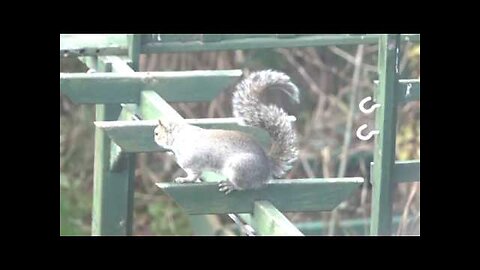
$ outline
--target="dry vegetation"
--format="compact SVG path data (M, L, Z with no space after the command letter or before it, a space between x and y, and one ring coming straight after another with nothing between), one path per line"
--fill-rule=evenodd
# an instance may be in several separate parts
M287 177L292 178L353 176L369 178L369 164L372 160L373 140L365 142L357 139L355 133L357 127L365 123L373 125L374 116L358 113L358 102L365 97L372 95L373 80L378 78L376 65L378 53L377 45L347 45L316 48L276 49L257 50L141 55L140 71L156 71L242 69L246 73L255 70L270 68L281 70L289 74L302 91L301 106L294 106L281 96L272 97L273 101L285 107L288 112L297 116L297 128L300 139L300 158ZM90 105L74 105L66 97L60 95L60 153L62 234L90 234L94 136L94 107ZM149 154L142 153L137 156L134 235L180 235L192 233L186 216L170 198L159 194L154 182L169 181L182 172L171 158L159 153ZM330 222L329 234L334 234L339 220L369 217L371 188L367 182L345 202L332 212L318 213L287 213L288 217L295 222L321 220ZM397 160L420 159L420 102L410 102L399 109L399 118L397 132ZM403 217L395 234L419 234L420 214L420 183L405 183L397 186L394 195L394 213ZM212 102L172 104L174 108L186 118L231 117L230 99L231 89L227 89ZM400 64L401 78L419 78L419 46L408 43L403 48ZM73 59L61 59L61 72L85 72L86 68L79 62ZM231 223L228 218L222 217L219 222Z

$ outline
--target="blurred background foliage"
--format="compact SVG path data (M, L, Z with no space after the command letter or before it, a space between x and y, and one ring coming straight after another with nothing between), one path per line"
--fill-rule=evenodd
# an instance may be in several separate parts
M293 105L279 95L269 97L299 119L296 124L300 141L300 158L286 178L357 176L369 179L369 165L372 160L373 140L361 141L356 138L355 131L362 124L374 125L374 117L357 111L360 99L372 95L374 86L373 81L378 78L377 71L378 45L343 45L312 48L270 49L184 53L171 53L140 55L140 71L163 71L241 69L247 74L252 71L263 69L276 69L287 73L302 91L300 107ZM60 93L60 209L61 235L89 235L91 227L94 147L94 122L95 109L94 105L76 105ZM142 153L137 155L134 221L134 235L191 235L192 231L187 217L174 201L160 192L153 183L168 181L183 173L171 158L160 153ZM332 212L304 213L286 213L287 217L294 222L321 220L332 224L327 233L336 234L339 221L355 218L368 218L370 211L371 184L365 183L359 190ZM397 160L420 159L420 102L416 101L399 108L397 132ZM399 183L394 192L394 213L403 217L394 233L404 235L419 234L420 220L420 183ZM171 105L183 116L189 118L218 117L231 117L230 100L232 89L227 89L212 102L190 103L176 103ZM403 43L401 51L400 64L401 79L420 78L420 44ZM86 66L75 58L60 58L60 72L86 72ZM220 216L219 220L229 229L232 223L226 216ZM355 65L356 57L361 57L361 65ZM342 155L342 149L347 149L347 155ZM350 120L351 128L347 130L347 124ZM358 79L354 80L355 71ZM354 97L354 103L349 102Z

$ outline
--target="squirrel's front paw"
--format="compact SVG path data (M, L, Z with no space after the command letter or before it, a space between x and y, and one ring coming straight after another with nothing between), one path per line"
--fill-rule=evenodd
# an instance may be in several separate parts
M232 192L232 191L236 190L236 188L231 182L227 180L222 180L224 181L220 181L218 185L219 189L220 192L224 192L226 195Z

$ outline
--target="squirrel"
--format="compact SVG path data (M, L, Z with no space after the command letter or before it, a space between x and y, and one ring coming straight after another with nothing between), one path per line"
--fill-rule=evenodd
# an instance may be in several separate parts
M159 120L158 125L154 130L154 139L156 143L171 153L180 167L187 173L187 177L179 177L175 179L175 183L188 183L200 181L199 177L203 171L210 171L221 173L227 179L219 182L219 191L228 194L235 190L260 189L272 178L279 178L291 169L291 165L297 158L298 154L295 130L289 120L286 112L281 108L272 104L268 105L260 101L261 94L268 90L280 90L284 92L297 103L299 103L299 91L286 74L272 70L264 70L251 73L237 84L232 99L233 115L241 120L239 124L263 128L268 132L273 142L268 154L257 141L248 135L239 131L212 129L204 129L184 122Z

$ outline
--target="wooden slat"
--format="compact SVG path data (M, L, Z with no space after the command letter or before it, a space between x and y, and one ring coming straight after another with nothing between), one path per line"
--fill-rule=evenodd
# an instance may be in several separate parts
M218 183L213 182L205 183L190 183L186 184L166 183L156 183L161 189L175 199L175 201L189 214L216 214L239 213L253 213L254 201L265 200L270 201L280 211L284 212L307 211L325 211L334 209L338 204L348 198L355 189L363 182L363 178L335 178L333 179L303 179L281 180L273 180L267 184L266 188L257 191L251 190L238 192L233 192L227 195L218 191Z
M99 104L138 103L140 98L140 92L143 90L153 90L162 96L166 101L175 102L210 101L222 91L235 82L242 74L241 70L223 70L221 71L186 71L164 72L137 72L132 74L124 73L94 73L90 74L82 73L60 73L60 89L65 94L75 103Z
M253 218L253 226L255 231L258 235L269 236L303 236L303 234L272 204L268 201L258 201L254 203Z
M420 181L420 160L412 160L408 161L396 161L394 166L393 169L392 181L396 183L409 182L413 182ZM370 165L371 172L373 172L374 164L372 161Z
M285 38L269 37L258 37L232 38L230 37L226 39L221 36L211 37L210 39L207 35L207 42L198 41L182 42L147 42L142 47L142 53L149 53L173 52L190 51L225 50L240 50L249 49L301 47L319 46L349 44L369 44L378 42L379 34L359 35L353 35L341 34L339 35L299 35L296 37ZM417 35L402 35L403 40L413 41Z
M95 122L96 126L104 130L112 140L126 152L147 152L164 151L154 142L153 137L154 129L158 124L158 120L145 120L141 121L101 121ZM269 147L271 142L268 134L265 130L256 127L242 126L239 125L230 121L231 118L227 118L226 122L221 122L222 118L215 120L212 124L208 123L203 119L197 123L197 119L186 119L186 122L203 128L216 129L237 130L249 134L265 147Z

